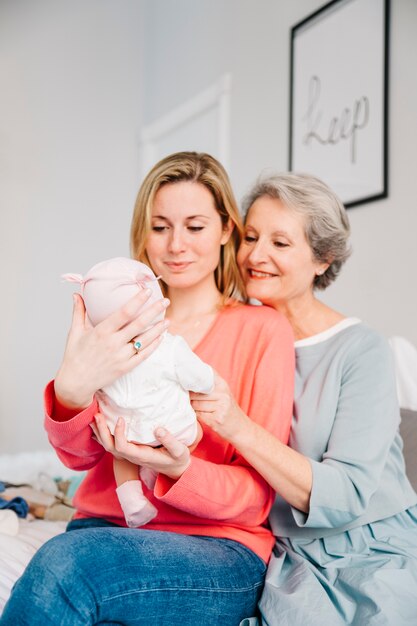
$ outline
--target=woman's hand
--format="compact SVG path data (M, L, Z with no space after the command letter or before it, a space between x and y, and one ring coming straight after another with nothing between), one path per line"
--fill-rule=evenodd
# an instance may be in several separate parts
M235 445L239 434L251 423L250 419L245 415L236 402L227 383L215 371L214 388L210 394L206 394L191 392L190 395L191 404L199 420L208 426L226 440Z
M163 447L159 448L128 442L125 436L125 426L123 418L118 419L113 438L108 428L104 416L100 413L95 416L96 424L91 425L96 438L107 451L117 458L124 458L137 465L148 468L157 473L163 474L174 480L178 479L184 472L190 464L190 451L188 447L173 437L166 429L159 427L155 432L156 437Z
M149 356L162 340L162 334L168 325L168 321L161 321L151 327L152 322L165 310L169 303L167 299L159 301L148 307L144 306L150 295L150 290L144 290L130 300L120 309L94 327L90 323L87 317L83 301L79 294L75 294L73 316L62 363L55 379L55 394L60 403L70 408L83 408L90 405L96 391L131 370ZM139 352L133 347L132 340L139 339L142 346Z

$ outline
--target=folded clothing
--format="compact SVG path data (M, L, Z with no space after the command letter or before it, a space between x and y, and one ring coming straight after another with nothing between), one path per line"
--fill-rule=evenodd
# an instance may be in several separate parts
M29 511L29 506L27 501L21 496L14 496L16 497L5 499L0 496L0 510L8 509L15 512L18 517L25 518ZM0 483L0 492L5 492L4 483Z
M72 497L84 477L84 472L67 480L55 479L44 473L40 473L33 479L32 484L22 484L18 485L0 481L0 509L12 509L21 517L26 517L29 511L35 518L68 521L72 518L75 510L72 504Z

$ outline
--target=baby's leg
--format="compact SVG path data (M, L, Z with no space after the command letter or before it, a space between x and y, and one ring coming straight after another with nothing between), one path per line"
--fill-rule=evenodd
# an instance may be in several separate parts
M125 459L113 457L113 468L117 487L124 483L128 481L134 481L138 480L139 474L139 470L138 466L131 462Z
M132 463L124 459L118 459L114 458L113 464L115 477L117 486L116 492L128 527L138 527L146 524L154 518L157 514L157 510L149 500L144 496L141 481L139 480L138 467Z
M197 422L174 434L175 437L190 448L190 452L193 452L201 440L203 435L202 426ZM149 468L145 467L140 467L139 474L142 481L148 489L153 490L157 477L157 473ZM157 448L162 446L153 446Z

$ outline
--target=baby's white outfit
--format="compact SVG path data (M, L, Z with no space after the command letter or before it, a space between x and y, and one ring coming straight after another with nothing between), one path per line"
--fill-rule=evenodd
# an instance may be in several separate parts
M203 362L191 349L181 336L166 333L160 344L150 356L133 370L118 379L110 385L103 387L96 395L101 410L106 417L108 425L113 434L118 417L123 416L126 425L125 434L129 441L155 446L160 445L153 434L156 428L162 425L186 445L191 445L196 440L197 430L196 417L189 400L189 391L208 393L212 390L214 380L212 368Z
M208 393L213 389L214 377L212 368L196 356L182 337L166 333L161 343L151 355L133 370L97 392L96 396L101 411L106 417L107 424L113 434L118 417L123 416L126 425L125 434L129 441L155 446L160 445L154 435L154 430L161 425L186 445L190 445L195 441L197 433L196 415L190 404L189 391ZM155 507L143 496L141 481L128 481L117 487L116 491L128 526L135 527L145 524L157 514ZM152 487L152 476L141 468L141 477L148 487Z
M209 393L214 387L214 371L196 355L181 336L165 333L161 343L148 358L131 371L98 391L96 395L100 410L106 418L107 423L112 435L119 416L125 420L125 435L129 441L154 446L160 445L154 434L156 428L163 427L186 445L190 445L195 441L197 433L197 420L189 399L189 391ZM127 300L144 287L152 289L152 294L145 305L163 297L157 280L150 269L142 263L131 259L117 258L97 264L83 278L78 275L65 275L65 279L82 283L83 296L89 318L95 324L122 305ZM136 527L147 523L157 514L157 510L143 494L141 480L124 482L116 490L128 527ZM143 477L147 485L151 476ZM100 309L105 311L104 317L100 316ZM118 302L108 305L112 298Z

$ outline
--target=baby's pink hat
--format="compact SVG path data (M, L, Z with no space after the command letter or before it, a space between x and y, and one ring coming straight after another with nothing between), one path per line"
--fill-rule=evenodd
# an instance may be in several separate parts
M152 292L145 306L163 298L159 283L152 270L145 264L136 260L122 257L117 257L99 263L93 266L84 277L78 274L62 274L63 279L81 284L81 291L89 318L94 326L118 309L141 290L149 288Z

